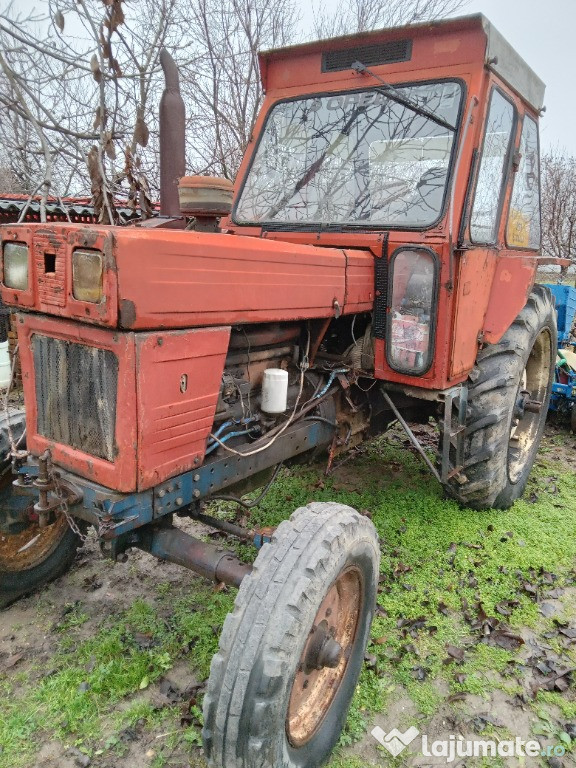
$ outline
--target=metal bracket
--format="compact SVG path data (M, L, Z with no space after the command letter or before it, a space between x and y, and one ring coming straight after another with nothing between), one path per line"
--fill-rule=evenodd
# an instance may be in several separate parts
M464 441L466 426L466 420L468 400L468 389L466 385L462 384L444 392L443 434L440 477L442 484L461 472L463 468L464 456ZM451 466L450 457L450 447L455 447L455 464ZM455 420L455 408L457 408L457 416Z
M382 393L385 400L390 407L396 418L406 433L411 443L418 452L436 479L440 482L442 482L441 477L436 468L430 460L420 443L392 400L386 390L382 389Z
M430 460L417 438L391 399L387 391L382 388L382 395L407 435L410 441L422 458L436 479L443 484L463 470L464 442L468 396L468 390L466 385L460 385L441 393L444 404L442 452L440 458L440 473ZM450 462L450 449L452 445L456 451L456 461L453 467ZM456 423L454 424L455 403L458 409Z

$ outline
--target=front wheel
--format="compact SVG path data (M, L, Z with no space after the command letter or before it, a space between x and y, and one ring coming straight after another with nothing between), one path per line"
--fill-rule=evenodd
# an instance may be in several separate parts
M48 582L62 575L73 563L80 540L79 536L72 531L65 516L60 514L47 526L40 528L34 518L28 497L14 495L11 486L6 482L0 492L0 610L21 597L35 591Z
M552 296L547 288L536 284L523 309L500 341L481 350L468 382L468 410L464 438L464 465L462 471L446 483L446 490L462 504L477 509L510 507L522 494L535 459L545 424L553 382L557 343L556 317Z
M257 557L253 572L243 580L233 610L224 624L219 651L213 659L204 705L204 746L210 765L216 768L315 768L326 760L338 740L362 666L376 600L379 569L379 544L373 523L348 506L334 503L313 503L298 510L277 528L271 544L265 545Z

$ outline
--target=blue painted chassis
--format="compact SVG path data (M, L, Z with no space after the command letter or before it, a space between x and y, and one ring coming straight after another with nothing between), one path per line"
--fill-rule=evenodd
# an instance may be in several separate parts
M132 531L172 513L183 510L196 502L209 498L245 479L298 455L330 444L334 434L334 427L322 421L315 421L313 416L291 426L268 447L252 456L239 456L228 454L211 458L200 467L172 478L149 490L130 494L122 494L57 468L64 485L69 483L83 499L70 510L73 515L95 525L102 540L111 541L129 536ZM32 478L38 475L38 463L31 456L17 472L24 477ZM18 491L38 496L34 487L18 484ZM251 443L248 449L252 451L260 445L266 445L267 441L264 437L259 443ZM245 445L238 448L244 451Z
M554 296L558 320L558 344L560 350L570 339L571 331L576 311L576 288L564 285L550 284L544 284ZM557 365L550 403L549 410L559 412L568 412L576 405L576 373L572 374L563 369L564 374L569 378L564 384L559 381L561 367Z
M553 411L558 411L567 410L574 407L576 403L576 373L572 374L568 374L568 383L553 382L552 392L549 409ZM556 376L558 376L558 365L557 370Z

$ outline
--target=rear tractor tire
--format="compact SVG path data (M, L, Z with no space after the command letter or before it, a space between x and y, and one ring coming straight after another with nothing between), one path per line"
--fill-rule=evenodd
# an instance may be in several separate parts
M463 471L445 484L446 492L465 506L477 509L507 509L522 495L535 459L544 429L553 383L557 344L556 316L552 297L548 289L537 285L532 291L525 306L500 341L485 347L480 351L474 368L468 380L468 409L465 437Z
M254 569L241 583L234 609L225 622L218 651L213 660L204 703L204 748L212 768L317 768L328 758L339 737L362 666L375 605L379 571L379 543L372 521L347 506L334 503L313 503L299 509L276 529L272 543L264 545L255 562Z

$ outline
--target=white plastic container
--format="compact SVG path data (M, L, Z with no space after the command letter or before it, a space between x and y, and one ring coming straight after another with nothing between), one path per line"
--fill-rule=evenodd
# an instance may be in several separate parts
M262 385L262 393L261 410L269 414L280 414L287 410L288 384L288 372L284 370L275 368L271 368L264 371Z
M0 389L6 389L10 383L11 371L11 364L9 350L9 341L0 342Z

